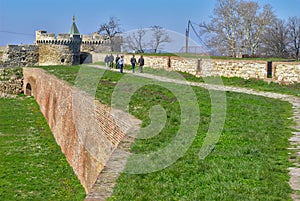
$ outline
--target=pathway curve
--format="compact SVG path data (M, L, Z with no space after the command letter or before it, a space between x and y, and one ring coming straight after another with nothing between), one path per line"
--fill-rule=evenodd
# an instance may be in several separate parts
M296 124L293 128L295 129L292 136L289 140L290 144L289 150L293 150L297 156L293 156L291 160L294 166L289 168L290 178L289 183L292 189L300 191L300 165L298 161L300 157L300 98L290 95L276 93L270 92L256 91L256 90L238 87L229 86L215 85L203 83L184 81L176 79L173 79L155 75L144 73L135 73L135 75L160 81L164 82L168 82L201 87L210 90L214 90L229 91L234 92L243 93L277 99L284 101L288 101L292 105L293 109L293 114L292 118ZM293 193L292 197L294 201L300 201L300 195L294 195ZM105 67L97 65L91 65L89 66L105 69ZM131 73L131 71L123 71L127 73ZM119 71L116 69L110 69L114 71Z

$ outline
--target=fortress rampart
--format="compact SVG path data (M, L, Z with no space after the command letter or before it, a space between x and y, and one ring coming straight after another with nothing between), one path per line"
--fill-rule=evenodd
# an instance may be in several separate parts
M133 131L139 128L141 121L122 111L114 110L108 106L101 103L92 97L76 88L61 80L41 69L35 68L23 68L24 80L23 89L26 95L33 95L40 107L41 111L45 117L58 144L65 155L67 160L73 169L88 194L92 189L101 171L128 131Z

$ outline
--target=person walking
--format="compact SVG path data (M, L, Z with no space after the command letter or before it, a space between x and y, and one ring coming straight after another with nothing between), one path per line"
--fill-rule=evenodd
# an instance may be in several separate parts
M132 66L132 71L134 74L135 70L135 66L137 62L135 56L136 55L133 55L130 61Z
M141 55L138 61L139 66L140 70L140 73L143 73L144 60L143 55Z
M124 60L124 56L122 55L118 61L118 65L120 69L120 73L122 74L123 72Z
M111 54L109 57L109 67L112 68L113 66L114 56Z
M118 63L120 58L118 54L117 55L115 60L116 64L116 69L120 67L118 65L120 64Z
M104 60L106 67L106 69L108 69L109 61L109 56L107 54Z

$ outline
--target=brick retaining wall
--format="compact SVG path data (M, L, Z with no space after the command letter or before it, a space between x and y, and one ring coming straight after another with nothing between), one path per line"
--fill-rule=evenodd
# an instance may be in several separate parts
M99 174L115 149L128 130L133 129L137 129L141 122L128 114L120 111L114 111L108 106L103 104L81 91L41 69L31 68L23 68L24 80L24 90L26 94L34 96L52 131L58 144L59 144L68 161L84 187L88 194L91 190Z

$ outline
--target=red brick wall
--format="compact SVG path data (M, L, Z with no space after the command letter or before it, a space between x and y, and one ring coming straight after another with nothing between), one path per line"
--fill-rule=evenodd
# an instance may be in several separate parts
M120 111L112 113L110 107L101 103L88 95L71 86L64 81L58 79L54 76L41 69L33 68L23 68L24 80L24 87L29 83L32 89L31 93L35 98L50 127L57 142L60 146L68 161L84 187L87 193L91 190L99 174L127 131L131 129L135 129L140 125L140 121L134 118L130 115ZM115 115L118 113L122 115Z

